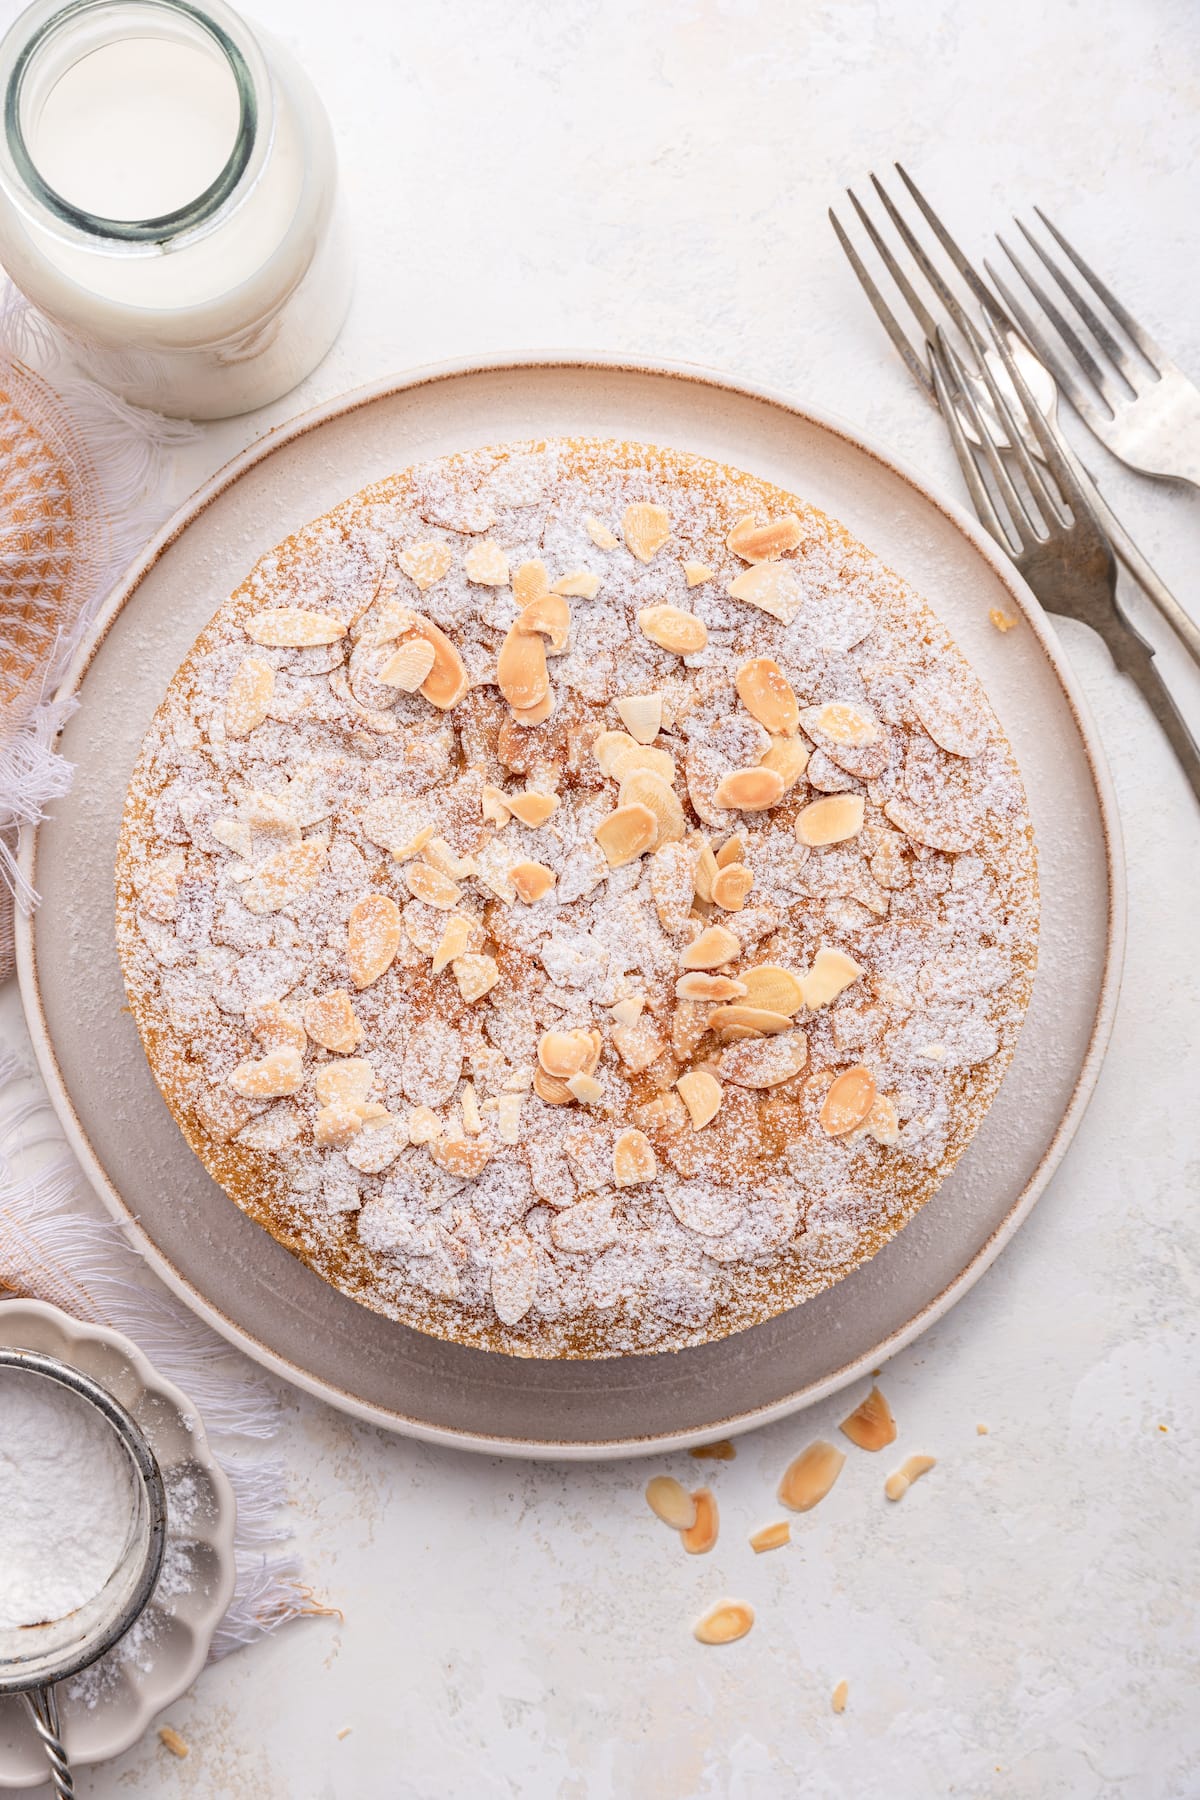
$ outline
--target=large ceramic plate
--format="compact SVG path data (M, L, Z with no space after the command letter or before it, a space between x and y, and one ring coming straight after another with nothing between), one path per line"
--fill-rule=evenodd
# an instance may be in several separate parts
M222 470L181 513L112 600L68 681L83 703L63 732L62 753L78 767L73 789L25 849L25 869L45 898L18 943L23 990L42 1069L70 1138L102 1194L168 1284L231 1340L296 1383L375 1423L465 1447L539 1456L599 1456L696 1442L796 1410L849 1381L922 1331L972 1285L1028 1213L1064 1152L1092 1089L1111 1021L1124 926L1116 815L1102 758L1071 674L1027 591L976 528L878 450L777 395L692 369L541 359L427 371L355 393L283 427ZM186 1146L157 1090L127 1012L114 942L112 872L123 798L139 742L169 679L202 625L265 549L368 482L411 461L498 441L555 434L645 439L713 457L798 492L836 517L929 598L981 676L1021 762L1038 836L1043 907L1040 972L1015 1059L998 1099L958 1167L922 1213L870 1263L815 1300L768 1323L705 1348L610 1361L549 1363L506 1358L437 1341L370 1313L328 1287L232 1205ZM1019 628L1001 636L987 619L992 606L1022 618Z

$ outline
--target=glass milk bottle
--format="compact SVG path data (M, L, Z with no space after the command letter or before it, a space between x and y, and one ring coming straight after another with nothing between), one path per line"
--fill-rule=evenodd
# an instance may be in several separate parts
M314 367L334 341L350 301L350 260L337 203L336 159L328 119L308 79L283 47L257 36L220 0L71 0L39 0L21 15L0 44L0 261L16 285L65 339L81 368L123 397L172 415L202 419L229 416L264 404L288 391Z

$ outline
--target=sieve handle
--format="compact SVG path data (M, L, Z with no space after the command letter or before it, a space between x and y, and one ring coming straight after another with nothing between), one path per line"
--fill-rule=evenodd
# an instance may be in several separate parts
M75 1800L75 1786L66 1750L61 1735L57 1697L54 1686L48 1685L25 1692L24 1697L49 1762L55 1800Z

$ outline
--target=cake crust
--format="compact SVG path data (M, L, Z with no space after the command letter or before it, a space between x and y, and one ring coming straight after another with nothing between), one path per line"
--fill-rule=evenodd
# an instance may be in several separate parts
M1032 828L1012 752L971 669L925 602L832 519L752 475L656 446L585 439L503 445L410 468L364 490L264 555L192 646L149 728L130 784L117 859L117 936L130 1003L155 1078L192 1149L236 1204L324 1279L366 1306L431 1334L514 1355L585 1358L687 1347L742 1330L822 1291L878 1251L938 1188L984 1117L1009 1064L1036 966L1037 894Z

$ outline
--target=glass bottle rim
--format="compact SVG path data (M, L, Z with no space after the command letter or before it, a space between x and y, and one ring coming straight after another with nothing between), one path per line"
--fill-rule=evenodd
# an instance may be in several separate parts
M242 198L259 174L269 146L273 127L269 70L256 40L243 21L221 0L207 0L203 8L189 0L67 0L36 0L14 22L0 44L3 131L0 140L0 183L17 205L59 235L91 247L155 252L201 233ZM43 178L29 149L21 114L23 94L40 55L75 24L104 12L171 16L201 31L218 50L236 85L238 120L233 146L220 172L200 194L181 207L149 219L135 221L110 218L70 202Z

